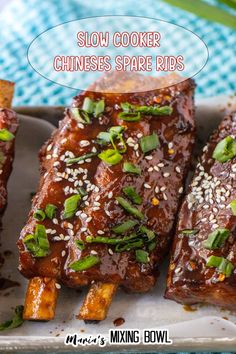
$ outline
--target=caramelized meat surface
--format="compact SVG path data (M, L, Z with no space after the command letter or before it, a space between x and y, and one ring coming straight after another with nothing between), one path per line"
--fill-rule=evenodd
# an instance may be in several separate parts
M41 151L41 180L26 225L22 231L18 244L20 252L20 271L27 277L42 276L57 278L59 282L71 287L78 287L96 281L117 283L132 291L143 292L147 291L154 285L158 272L157 267L167 252L171 241L176 214L183 191L184 181L188 170L195 138L195 132L193 96L194 84L190 79L180 84L164 89L135 94L112 94L85 92L75 97L72 108L66 110L65 117L51 138ZM160 105L171 109L169 114L140 113L141 120L125 121L118 116L122 111L122 103L128 103L137 107L144 106L156 107ZM89 117L89 125L77 121L75 112L84 114L74 108L81 108L88 96L95 104L104 99L105 107L98 117ZM38 256L33 248L37 243L35 232L38 224L44 225L50 245L46 256ZM52 218L46 217L40 221L34 215L38 210L45 211L49 203L57 208ZM74 199L76 208L72 216L65 215L65 199L80 195L79 201ZM97 154L112 149L116 151L114 164L107 163ZM137 203L124 193L124 187L132 187L141 200ZM113 231L114 227L121 225L123 230L125 221L133 222L133 227L120 233ZM114 149L108 137L113 126L122 130L113 140ZM124 172L124 162L133 163L137 169L136 173ZM122 207L116 197L122 197L135 211ZM148 152L143 152L141 147L142 137L147 137ZM86 154L91 154L78 161L69 160ZM27 237L34 237L33 246L27 241ZM99 133L108 133L102 139L98 139ZM118 241L129 236L130 241Z
M202 302L223 306L230 309L236 309L236 297L235 293L236 283L235 267L236 263L236 245L235 240L236 210L234 201L236 197L235 191L236 187L236 140L236 113L224 118L219 127L213 134L208 143L203 149L203 153L197 166L195 174L187 195L182 205L179 216L177 232L174 241L165 297L184 304L192 304Z
M7 182L12 170L12 166L14 158L14 150L15 136L18 126L18 120L15 112L9 109L0 109L0 215L2 215L6 207L7 203Z

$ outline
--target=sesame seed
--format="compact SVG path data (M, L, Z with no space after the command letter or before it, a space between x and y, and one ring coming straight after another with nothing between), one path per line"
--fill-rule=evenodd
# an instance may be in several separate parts
M52 158L52 154L51 156L50 154L46 156L46 160L47 158L48 160Z
M81 218L83 219L87 219L88 216L86 215L88 214L82 213L81 214Z
M82 123L78 123L78 127L81 129L84 129L84 125Z
M112 249L109 248L108 251L109 254L112 255L114 254L112 250Z
M175 169L177 173L180 173L181 171L179 166L175 166L177 167Z
M70 235L69 237L68 235L64 237L64 239L65 241L69 241L70 239Z
M163 196L164 200L167 200L167 197L165 193L163 193Z
M95 201L99 201L100 197L100 195L98 195L97 197L96 195Z
M157 164L157 166L161 168L164 167L164 163L161 163Z
M55 286L58 290L61 289L61 285L59 283L55 283Z
M154 166L154 170L158 172L160 171L159 167L158 166Z
M180 187L178 192L181 194L182 192L183 194L183 187Z
M159 187L157 185L155 188L155 193L159 193Z
M91 221L92 219L91 215L90 218L89 216L86 220L87 223Z
M166 190L166 188L167 187L163 186L160 188L160 192L161 190L162 192Z
M66 254L66 251L64 249L61 253L61 255L63 258Z
M50 151L52 148L52 144L49 144L47 148L47 151Z
M90 142L87 140L81 140L79 144L80 144L81 147L85 147L90 145Z
M97 255L98 254L97 251L93 250L92 249L90 253L93 255Z
M153 156L149 155L144 157L146 158L144 159L148 160L152 160L153 158Z
M153 171L153 167L149 167L148 170L148 172L152 172Z
M55 218L52 219L52 220L54 224L58 224L58 220Z
M101 204L100 203L95 201L94 204L96 206L100 206Z
M138 133L137 136L137 138L140 138L138 139L142 138L143 134L142 133Z
M108 194L108 198L111 199L113 196L113 192L111 190Z
M166 178L170 176L170 173L166 172L163 174L164 179L165 178Z
M100 235L103 235L104 233L104 231L100 230L99 230L96 232Z
M144 187L147 189L151 189L151 187L148 183L144 183Z
M80 231L83 232L87 231L87 228L86 227L82 227Z
M169 142L168 144L168 148L171 149L173 148L173 142Z

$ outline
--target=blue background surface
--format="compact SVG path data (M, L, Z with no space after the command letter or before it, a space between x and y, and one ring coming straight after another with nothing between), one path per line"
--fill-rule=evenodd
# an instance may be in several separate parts
M27 49L30 43L35 37L46 29L63 22L90 16L109 15L134 15L160 18L183 26L194 32L202 38L208 46L210 57L206 67L195 77L198 85L197 92L198 97L208 97L223 94L233 94L236 90L236 31L220 25L201 19L196 16L173 7L159 0L147 0L143 1L123 0L84 1L80 0L15 0L6 5L0 16L1 29L0 42L0 77L16 82L16 92L14 105L51 105L70 104L71 97L75 95L76 91L52 83L42 77L32 69L27 60ZM61 41L66 40L66 36ZM54 44L49 42L49 46Z

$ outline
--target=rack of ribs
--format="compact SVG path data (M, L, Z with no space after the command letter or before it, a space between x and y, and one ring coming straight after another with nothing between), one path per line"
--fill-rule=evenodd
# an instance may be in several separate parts
M205 146L187 195L183 203L179 214L177 232L174 240L165 297L184 304L207 303L222 306L229 309L236 309L236 298L235 291L236 277L235 273L236 259L235 229L236 221L236 197L235 193L236 183L236 113L232 114L224 118L218 128L211 137L207 145Z
M118 286L134 292L147 292L154 286L158 273L158 266L168 251L173 234L175 218L182 195L185 178L188 171L195 139L195 129L193 95L195 85L192 80L187 80L167 88L135 93L97 93L90 90L77 95L70 109L66 109L65 116L60 125L40 152L41 176L38 191L34 199L27 223L21 233L18 243L20 254L20 262L19 269L24 276L30 279L25 301L24 318L34 320L49 320L54 318L57 295L61 284L74 288L89 285L90 289L79 314L79 319L90 320L103 320ZM124 90L126 85L135 88L138 81L129 79L120 81Z
M14 90L14 83L4 80L0 80L0 216L2 216L6 208L7 202L7 183L12 170L12 166L14 158L15 135L17 131L18 127L18 120L15 112L11 108L11 104L13 96Z

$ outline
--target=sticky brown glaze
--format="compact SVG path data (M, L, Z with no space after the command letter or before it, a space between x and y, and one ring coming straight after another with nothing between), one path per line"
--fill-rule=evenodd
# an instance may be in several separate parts
M99 119L94 118L92 124L81 126L67 109L64 119L50 140L43 148L40 154L41 164L41 178L38 192L35 197L28 221L21 234L18 244L20 251L20 271L27 277L40 276L55 277L67 286L76 287L97 281L118 283L130 290L140 292L148 291L154 284L158 273L157 268L168 250L171 239L176 214L183 189L184 180L189 167L195 136L193 97L194 83L189 80L170 88L137 94L104 94L85 92L75 98L73 106L81 107L85 97L88 96L94 100L105 99L105 112ZM146 264L137 263L133 251L116 253L113 248L102 244L86 244L85 250L80 251L75 244L76 239L84 240L87 235L98 235L103 232L104 236L111 237L111 228L127 219L132 219L115 201L115 197L123 196L122 187L132 185L143 198L143 204L136 207L145 214L144 224L158 234L157 248L150 254L150 262ZM115 125L123 125L126 129L123 135L127 145L127 150L120 164L109 166L96 157L82 164L76 164L66 167L65 156L79 156L92 151L101 149L96 140L98 133L104 131ZM25 235L34 231L37 221L33 217L34 211L39 208L44 209L48 203L55 204L58 208L55 220L46 219L43 223L48 231L51 252L49 256L39 259L32 257L22 241ZM143 116L140 122L124 122L118 118L122 101L138 105L171 105L174 112L169 116ZM80 211L71 219L63 221L61 215L65 199L77 192L78 182L88 189L88 195L80 206ZM82 272L75 272L69 268L70 263L92 254L98 254L101 263ZM139 145L139 137L151 134L157 132L160 142L160 147L144 156ZM122 171L123 161L129 161L138 165L142 171L140 176L127 174ZM152 205L154 196L159 201L159 205ZM89 141L89 145L84 146L83 140Z
M7 203L7 182L12 170L12 166L14 158L14 150L15 138L10 141L6 142L0 140L0 216L2 216L5 210ZM18 120L15 112L9 109L0 109L0 129L6 129L15 135L17 131L18 127Z
M226 258L236 267L236 253L235 232L236 218L229 207L229 203L236 198L236 157L222 164L211 157L217 143L227 136L236 136L236 113L224 118L219 127L213 134L209 142L203 149L203 153L197 166L195 174L187 195L180 210L177 232L174 241L165 297L184 304L191 304L202 302L223 306L230 309L236 309L236 270L233 271L230 277L226 278L218 272L216 268L212 268L206 267L207 258L212 255L218 256ZM217 228L226 228L230 230L230 236L221 248L214 250L209 250L203 247L202 242L207 239L209 234ZM200 230L197 234L189 236L180 232L185 229L191 229Z

